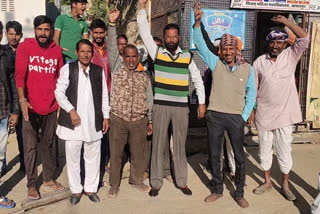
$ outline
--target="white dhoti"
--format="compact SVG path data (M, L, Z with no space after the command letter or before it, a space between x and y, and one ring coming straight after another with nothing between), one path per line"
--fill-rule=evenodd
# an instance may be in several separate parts
M101 139L96 141L89 142L77 141L65 141L66 156L67 172L70 189L73 194L78 193L82 193L83 188L86 193L89 192L96 193L98 188L99 179L100 173L100 167ZM83 144L84 149L84 153L83 155L84 159L85 171L85 175L84 186L82 187L81 183L80 170L80 162L81 150Z
M291 153L292 149L291 145L293 138L292 136L293 126L290 126L273 130L267 131L258 131L259 143L259 154L261 166L265 172L270 169L272 165L272 161L273 151L277 157L279 167L283 174L289 174L292 167L292 155Z

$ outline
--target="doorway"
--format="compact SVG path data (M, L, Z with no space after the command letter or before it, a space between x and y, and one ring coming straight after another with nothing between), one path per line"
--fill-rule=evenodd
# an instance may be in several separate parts
M255 46L255 52L254 59L266 53L267 51L267 44L266 37L270 30L270 28L275 27L280 25L271 21L272 17L279 14L284 16L288 18L291 13L295 21L299 26L304 27L306 26L306 14L299 12L271 11L257 13L257 18ZM306 102L307 80L307 74L308 70L306 65L309 60L308 54L304 54L301 58L296 68L295 76L297 89L298 89L299 97L303 118L304 120L306 115L306 108ZM284 27L284 25L281 26Z

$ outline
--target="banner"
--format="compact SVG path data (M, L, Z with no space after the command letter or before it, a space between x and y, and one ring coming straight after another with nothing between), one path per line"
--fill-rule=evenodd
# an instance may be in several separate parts
M320 12L320 0L231 0L231 8L240 8L255 9L262 10L260 9L273 10L286 10L293 11L314 12Z
M246 11L238 10L227 10L205 9L201 9L204 13L203 18L202 16L202 21L211 41L214 42L216 38L221 38L224 33L231 34L237 36L241 40L243 45L243 50L245 47L245 41L246 19ZM193 42L193 26L195 22L194 19L193 11L192 9L191 16L190 42L190 49L195 49L195 46Z

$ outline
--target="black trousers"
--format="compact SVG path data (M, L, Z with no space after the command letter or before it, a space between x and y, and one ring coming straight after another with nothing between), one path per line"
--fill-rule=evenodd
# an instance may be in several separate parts
M209 154L211 162L212 173L213 179L212 178L213 186L213 193L222 194L223 192L223 178L222 173L220 169L220 158L223 140L224 134L225 129L229 136L232 146L234 153L236 166L235 179L236 190L235 193L235 198L239 198L243 197L244 193L244 189L246 174L243 144L244 140L244 126L245 122L241 115L224 113L212 111L209 110L206 115L208 133L209 149Z

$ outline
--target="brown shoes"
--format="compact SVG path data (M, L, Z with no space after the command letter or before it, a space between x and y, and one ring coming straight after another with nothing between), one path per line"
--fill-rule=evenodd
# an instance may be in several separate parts
M212 193L212 194L206 197L204 201L207 202L214 202L223 196L223 194ZM247 200L242 197L243 198L237 198L236 201L238 205L242 208L246 208L249 207L249 202L248 204Z
M223 194L220 194L214 193L206 197L204 201L207 202L213 202L217 200L223 196Z
M250 206L249 205L248 201L244 198L243 197L241 198L237 198L236 201L238 205L242 208L246 208Z

